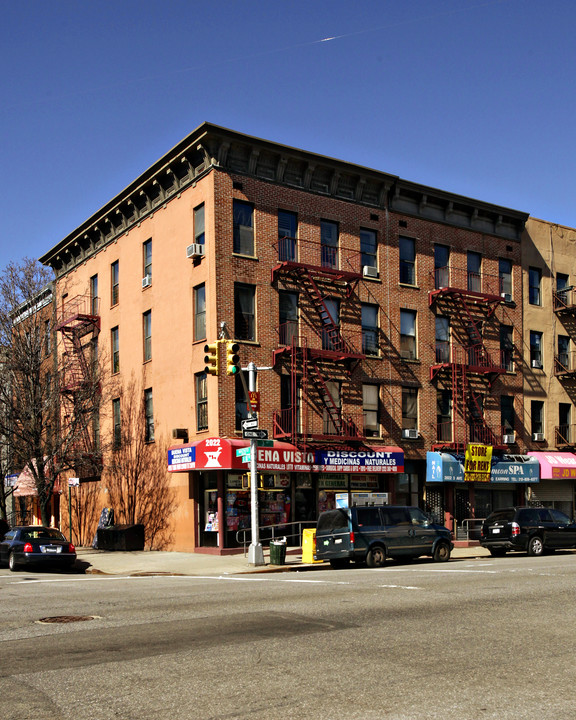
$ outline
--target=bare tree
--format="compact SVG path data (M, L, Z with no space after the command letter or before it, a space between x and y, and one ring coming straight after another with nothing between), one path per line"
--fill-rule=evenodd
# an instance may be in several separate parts
M33 477L38 497L42 522L47 525L50 520L50 501L60 474L67 471L97 474L99 462L93 446L92 424L97 414L101 395L99 374L88 355L90 351L80 339L73 352L59 351L55 334L56 316L51 271L32 259L25 258L19 263L10 263L0 275L0 345L4 353L4 362L0 363L0 442L8 443L13 473L26 468ZM88 366L91 372L81 372Z
M169 520L175 509L175 495L170 485L167 469L167 441L155 433L150 407L146 408L145 394L141 385L133 377L121 392L121 424L114 435L114 447L110 453L109 462L105 469L110 505L114 509L116 522L127 524L144 524L146 546L150 549L160 549L166 547L171 541Z

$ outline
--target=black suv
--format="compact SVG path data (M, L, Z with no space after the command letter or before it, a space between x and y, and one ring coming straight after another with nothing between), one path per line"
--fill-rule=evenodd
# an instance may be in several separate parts
M560 511L552 508L534 507L510 507L496 510L483 522L480 539L481 545L489 550L493 556L502 556L509 550L525 551L531 556L540 556L546 551L552 551L556 549L576 548L576 523Z
M384 565L387 557L396 558L414 558L424 555L431 555L435 561L448 561L453 547L450 529L434 524L420 508L407 506L355 506L332 510L320 514L317 524L316 537L316 560L329 560L333 568L345 567L350 561L365 562L370 567L380 567Z

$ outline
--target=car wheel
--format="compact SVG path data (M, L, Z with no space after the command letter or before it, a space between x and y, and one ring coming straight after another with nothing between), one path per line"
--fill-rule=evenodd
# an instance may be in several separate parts
M527 552L529 556L541 556L544 551L544 547L542 539L538 536L534 536L529 539L527 548Z
M448 544L442 542L437 544L434 550L433 555L433 560L436 562L445 562L449 560L451 552Z
M368 551L366 558L366 562L369 568L376 568L383 567L386 561L386 553L385 548L379 545L376 545Z
M10 552L8 563L10 571L17 571L19 568L16 562L15 556L13 552L11 554Z
M502 557L506 555L506 550L498 548L489 548L489 550L490 554L494 557Z
M335 569L344 569L350 566L350 560L346 558L341 558L339 559L332 559L329 561L332 568Z

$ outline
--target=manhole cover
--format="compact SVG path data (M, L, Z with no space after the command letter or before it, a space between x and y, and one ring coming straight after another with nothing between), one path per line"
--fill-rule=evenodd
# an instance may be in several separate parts
M46 624L60 623L62 624L67 623L80 622L93 620L98 616L83 616L66 615L62 616L55 616L42 618L36 622Z

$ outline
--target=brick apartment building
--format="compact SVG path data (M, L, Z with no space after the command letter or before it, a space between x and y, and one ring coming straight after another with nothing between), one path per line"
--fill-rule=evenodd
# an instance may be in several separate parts
M151 442L163 436L175 438L167 471L178 500L171 520L173 549L224 552L238 546L237 535L250 521L245 466L235 452L243 445L240 421L248 415L243 383L225 373L226 339L239 343L242 366L252 362L258 367L259 427L267 429L275 444L259 449L260 525L312 520L345 493L350 500L418 504L454 529L498 506L524 501L539 473L525 452L534 445L524 420L522 245L528 214L411 183L395 176L252 137L204 123L40 259L56 270L60 328L97 340L120 387L136 377L145 399ZM487 483L464 482L460 459L468 442L493 446L496 472ZM101 437L115 433L122 421L122 396L107 398L99 429ZM220 374L206 373L205 344L216 344Z

